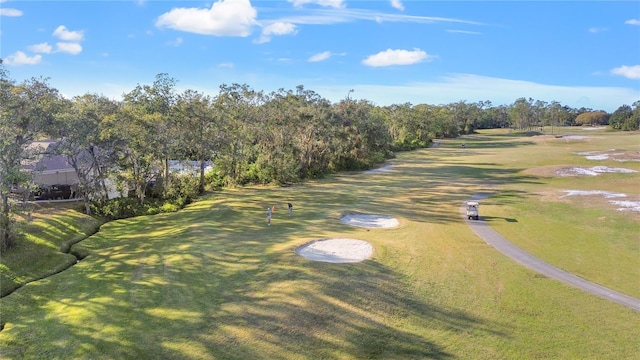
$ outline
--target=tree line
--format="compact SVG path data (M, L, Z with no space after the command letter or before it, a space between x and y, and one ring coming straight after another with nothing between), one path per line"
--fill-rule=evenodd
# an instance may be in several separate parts
M43 78L34 78L18 83L11 79L7 70L0 65L0 249L8 249L17 233L11 198L11 188L33 186L33 174L21 170L24 163L39 157L38 149L28 146L36 140L53 139L58 140L57 153L67 157L78 178L77 191L84 200L86 213L92 213L92 204L105 204L108 199L108 181L122 189L130 189L137 203L144 204L153 180L161 180L158 197L164 199L186 199L189 185L201 194L207 185L232 186L251 184L287 184L315 178L337 171L367 169L391 157L396 152L428 147L433 139L472 133L477 129L510 127L519 130L533 130L540 126L607 125L624 130L637 130L640 122L640 102L622 106L611 115L590 109L573 109L554 101L550 103L522 98L509 105L494 106L490 101L471 103L464 101L443 105L405 103L379 107L369 101L348 98L333 103L301 85L294 90L280 90L268 93L256 90L245 84L221 85L216 95L189 90L179 93L176 89L177 80L164 73L158 74L152 84L138 85L118 101L96 94L87 94L69 99L64 97ZM183 179L170 173L169 160L190 160L200 163L199 176ZM206 163L213 163L213 171L205 174Z

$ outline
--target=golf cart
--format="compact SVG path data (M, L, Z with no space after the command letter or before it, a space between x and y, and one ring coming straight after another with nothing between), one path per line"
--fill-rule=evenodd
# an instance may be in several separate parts
M466 214L469 220L474 219L474 220L478 220L479 219L479 215L478 211L479 203L475 201L470 201L466 202Z

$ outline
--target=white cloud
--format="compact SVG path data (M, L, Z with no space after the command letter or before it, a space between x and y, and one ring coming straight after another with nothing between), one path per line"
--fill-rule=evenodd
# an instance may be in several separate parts
M344 2L343 0L288 0L291 4L292 2L295 7L300 7L304 5L305 4L314 4L319 5L324 7L341 8L345 7Z
M343 8L337 9L330 8L326 9L317 9L307 12L301 10L297 12L298 15L280 18L278 21L289 22L296 24L306 24L325 25L358 21L374 21L379 23L386 22L415 23L423 24L442 23L455 23L473 25L485 25L482 23L468 20L453 18L422 16L399 14L384 13L363 9L351 9Z
M403 4L401 0L391 0L391 6L396 9L403 11L405 9Z
M21 10L10 8L0 8L0 16L18 17L23 15L23 13Z
M451 30L446 30L446 32L453 33L458 33L467 34L478 35L482 33L478 32L472 31L461 30L449 29Z
M276 22L264 27L263 34L269 35L273 34L275 35L296 34L297 30L295 25L291 23L280 22Z
M77 43L65 42L60 42L56 43L56 52L60 52L67 53L72 55L76 55L82 52L82 47L81 45Z
M640 25L640 20L636 19L631 19L626 21L625 20L625 24L632 25Z
M318 62L326 60L330 58L331 57L331 53L330 51L326 51L324 52L323 52L315 54L308 59L309 62Z
M46 42L44 43L36 44L28 46L27 49L32 52L37 53L51 53L53 47Z
M161 15L157 20L155 25L160 28L168 28L176 30L207 35L222 36L236 36L245 37L250 35L252 31L252 27L256 24L257 10L250 4L249 0L218 0L210 9L200 8L175 8L168 12Z
M83 31L70 31L63 25L59 25L55 30L52 35L64 41L78 42L83 40L84 36Z
M628 66L625 65L618 67L611 70L611 73L616 75L620 75L630 79L640 79L640 65Z
M13 54L6 57L3 61L4 64L12 66L30 65L34 65L40 63L42 59L42 55L35 55L30 57L21 51L17 51L17 52Z
M234 63L228 62L226 63L221 63L217 66L221 68L226 68L231 69L235 67Z
M172 46L177 47L181 45L183 41L183 38L181 37L177 37L176 39L168 41L166 44L170 46Z
M319 84L307 83L304 87L312 89L322 96L332 101L338 102L344 98L349 89L354 89L358 98L366 99L377 105L382 106L409 102L413 104L430 104L434 105L447 104L463 100L473 102L489 100L495 105L509 105L519 98L523 97L550 102L555 100L564 105L576 108L584 107L612 112L624 104L631 104L640 98L640 90L636 88L612 87L568 86L561 86L544 84L527 81L506 79L469 74L452 74L432 81L401 84L378 84L374 83L364 84L350 84L342 86L334 84Z
M423 61L429 61L431 57L426 52L416 48L412 51L404 50L396 50L388 49L373 55L371 55L362 61L363 64L368 66L377 67L399 65L409 65L419 63Z
M297 34L297 26L291 23L279 22L279 21L270 24L264 27L262 33L260 37L256 42L261 43L269 42L271 39L271 35L278 35Z
M608 31L608 30L609 29L605 28L592 27L591 29L590 27L588 31L591 33L596 33Z

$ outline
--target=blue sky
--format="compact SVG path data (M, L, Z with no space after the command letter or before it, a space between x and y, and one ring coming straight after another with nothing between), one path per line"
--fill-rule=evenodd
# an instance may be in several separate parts
M435 1L379 0L375 1L307 0L133 1L0 1L0 54L12 78L19 81L33 77L48 77L50 84L68 97L90 93L102 94L117 99L139 84L152 84L157 73L167 73L178 81L177 90L193 89L215 96L221 84L246 84L257 90L272 91L303 86L334 102L345 98L366 99L379 106L409 102L413 104L445 104L462 100L470 102L489 100L495 105L512 103L521 97L560 102L564 105L613 111L621 105L640 100L640 6L638 2L552 1Z

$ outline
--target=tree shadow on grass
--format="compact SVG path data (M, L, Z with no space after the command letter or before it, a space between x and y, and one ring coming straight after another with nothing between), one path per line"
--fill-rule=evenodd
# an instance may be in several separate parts
M514 218L499 217L491 216L480 216L480 219L486 222L503 221L514 223L519 221L518 220Z
M209 212L203 221L203 213L194 212L113 224L83 244L93 252L82 265L64 273L26 287L3 300L3 321L8 326L0 334L1 353L6 356L96 358L153 358L176 359L195 358L264 359L323 358L327 359L362 358L444 359L458 357L437 340L442 332L482 337L507 337L509 326L474 316L464 309L451 308L431 302L416 294L401 274L373 260L352 264L332 264L309 261L296 255L290 246L299 235L299 228L280 228L276 234L265 236L263 225L258 235L239 226L235 229L219 230L221 222L242 225L252 221L222 210Z
M354 199L352 209L360 207L376 213L404 217L415 222L444 223L461 221L458 206L478 192L493 193L493 186L505 183L514 184L538 184L537 177L522 174L519 168L505 168L493 163L483 163L467 165L446 162L434 164L417 161L415 162L404 162L389 174L338 176L335 182L340 186L334 186L331 191L335 193L342 193L345 198L350 196ZM511 200L528 195L523 191L508 191ZM507 193L501 191L501 199Z

